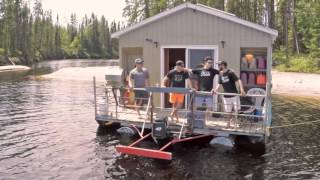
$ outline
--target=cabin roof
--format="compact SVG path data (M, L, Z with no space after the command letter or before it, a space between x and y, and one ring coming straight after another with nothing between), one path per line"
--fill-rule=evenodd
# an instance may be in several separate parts
M144 26L158 20L171 15L179 11L186 9L191 9L205 13L214 16L230 21L234 23L240 24L247 27L272 35L273 39L278 35L278 31L258 24L247 21L237 17L233 14L213 8L200 4L193 4L188 2L158 14L126 28L116 32L111 35L111 38L117 38L134 30Z

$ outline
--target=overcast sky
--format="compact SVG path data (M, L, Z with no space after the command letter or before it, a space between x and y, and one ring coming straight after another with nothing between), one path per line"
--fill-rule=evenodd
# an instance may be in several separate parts
M69 21L71 12L72 13L76 13L78 21L79 22L81 22L82 16L83 18L85 14L91 15L92 12L100 17L102 15L104 15L108 21L116 20L117 21L124 21L124 17L123 19L122 16L123 9L125 5L125 0L42 0L43 9L48 10L52 10L54 18L58 13L59 15L61 24L65 24Z

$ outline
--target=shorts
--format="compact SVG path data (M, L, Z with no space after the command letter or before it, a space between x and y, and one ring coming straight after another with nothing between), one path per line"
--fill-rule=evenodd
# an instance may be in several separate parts
M134 90L136 102L138 100L142 100L143 103L147 102L148 98L148 93L146 91L140 90Z
M240 102L240 98L239 96L236 96L232 97L227 97L229 98L223 97L224 108L225 112L230 113L234 110L236 112L241 109Z
M213 96L211 95L197 95L195 98L195 105L197 109L212 109L213 105Z
M183 104L184 100L184 96L185 96L184 94L174 93L170 93L169 102L172 104L177 104L175 103Z

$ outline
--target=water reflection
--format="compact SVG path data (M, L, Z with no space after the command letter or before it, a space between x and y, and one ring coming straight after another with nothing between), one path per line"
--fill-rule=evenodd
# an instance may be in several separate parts
M26 76L51 71L66 66L106 65L105 61L76 62L61 61L40 64L37 68L27 74L0 75L0 179L152 179L320 179L320 136L318 132L320 124L307 125L273 130L267 148L266 154L258 155L243 149L224 150L217 147L210 147L205 144L198 144L193 146L183 145L178 145L173 148L174 161L170 162L157 161L150 159L123 155L119 155L114 148L122 140L113 128L99 128L94 120L92 86L90 82L65 81L48 80L33 78L25 79ZM320 100L309 98L295 98L284 96L273 96L273 124L277 125L317 120L320 116ZM99 89L98 93L103 93L103 89Z

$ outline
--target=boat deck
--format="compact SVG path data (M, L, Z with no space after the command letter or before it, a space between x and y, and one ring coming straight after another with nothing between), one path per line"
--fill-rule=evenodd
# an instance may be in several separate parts
M228 129L227 125L230 118L220 117L213 116L212 113L207 112L203 120L205 123L203 127L193 127L193 134L212 134L227 135L232 134L237 135L264 136L264 128L263 121L261 120L257 122L249 120L246 118L239 117L238 116L236 126L234 121ZM152 125L150 115L145 115L147 114L145 109L140 111L141 116L138 116L137 112L132 108L118 107L116 114L116 109L109 106L108 114L99 111L95 119L99 121L114 122L122 123L120 125L127 126L134 125L140 129L145 121L145 127L150 129ZM187 111L181 110L179 113L179 122L172 121L171 119L168 119L168 123L170 128L178 131L182 125L189 126L187 122ZM153 119L160 117L168 117L172 109L156 109L153 113Z
M204 110L206 111L194 110L198 108L204 108L201 106L196 107L194 101L188 101L191 103L186 106L186 109L181 109L178 114L179 118L179 122L174 121L170 118L168 118L168 123L171 134L172 133L180 132L180 135L209 134L220 136L239 135L262 137L266 135L267 113L263 115L254 115L253 111L245 111L234 113L225 113L222 109L224 108L216 108L222 110L220 111ZM150 94L149 98L144 98L149 102L142 107L141 106L140 117L136 112L133 105L123 105L128 103L128 97L121 96L117 88L106 88L107 91L104 92L104 96L95 96L95 114L96 120L100 123L118 122L123 126L129 126L133 125L138 128L144 128L151 129L154 119L168 117L173 109L169 108L164 108L153 106L153 94L151 93ZM184 91L189 92L184 88L169 88L151 87L147 90L150 92L158 92L165 93L175 92L180 93ZM254 105L239 105L240 107L251 108L255 108L252 110L257 110ZM263 97L265 95L250 95L252 96ZM232 119L231 126L228 126L230 119ZM231 95L224 93L219 93L222 95ZM212 107L206 107L209 109L215 109ZM223 105L218 103L217 102L217 106ZM191 97L195 97L193 93ZM235 96L239 94L231 94Z

